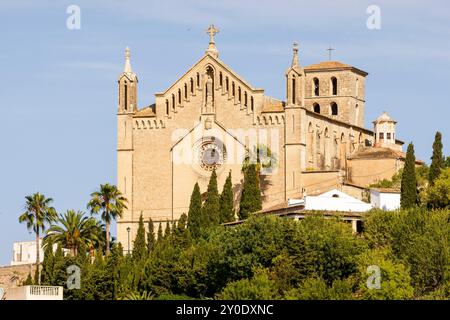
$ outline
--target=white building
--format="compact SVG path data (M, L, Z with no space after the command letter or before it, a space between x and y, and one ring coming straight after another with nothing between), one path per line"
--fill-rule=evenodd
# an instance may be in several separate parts
M23 242L14 242L13 247L13 258L10 265L15 265L32 264L36 262L36 241L27 241ZM41 247L40 250L40 262L43 262L44 252L42 246L42 239L40 242Z
M385 188L377 188L375 189L370 189L370 202L374 208L378 208L389 211L395 210L400 208L400 191L395 189Z
M17 265L32 264L36 263L36 241L25 241L21 242L13 242L13 256L12 260L10 264L12 266ZM43 242L41 238L40 243L40 261L42 264L44 257ZM55 253L57 248L57 244L53 244L53 252ZM64 254L68 254L69 250L63 249Z
M336 189L334 189L319 195L315 196L305 196L304 201L304 210L332 211L353 212L365 212L370 210L373 208L372 204L367 203L360 200L340 191Z

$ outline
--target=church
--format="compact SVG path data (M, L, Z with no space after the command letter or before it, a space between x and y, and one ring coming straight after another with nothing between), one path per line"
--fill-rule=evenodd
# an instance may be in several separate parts
M217 170L219 192L231 171L236 209L239 204L240 192L243 180L242 162L257 159L262 166L260 179L264 211L285 206L289 200L337 189L361 198L362 191L370 184L385 178L390 179L403 165L406 156L402 151L403 142L396 138L396 122L385 112L373 122L373 131L364 127L365 101L365 80L368 73L356 67L336 61L326 61L302 67L298 44L294 43L291 62L285 72L286 98L282 100L266 96L264 89L253 86L221 60L215 42L217 28L212 24L207 30L209 43L202 57L169 87L155 94L154 104L138 108L138 78L131 67L129 48L125 52L125 67L118 80L117 143L117 186L128 200L128 207L117 223L117 237L125 248L130 239L134 239L140 214L146 222L150 217L155 224L178 220L181 214L188 212L191 193L195 182L199 184L201 192L205 194L212 170Z

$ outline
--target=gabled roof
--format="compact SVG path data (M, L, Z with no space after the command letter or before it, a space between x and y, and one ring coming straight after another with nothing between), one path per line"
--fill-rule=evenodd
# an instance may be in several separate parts
M204 55L190 68L180 77L168 88L163 92L157 93L154 95L164 95L168 92L174 87L175 87L180 80L188 74L197 66L205 60L211 60L212 63L216 63L217 64L226 70L233 76L238 80L253 91L264 91L264 89L260 88L255 88L252 86L245 80L241 77L227 65L222 61L218 58L217 58L207 53Z

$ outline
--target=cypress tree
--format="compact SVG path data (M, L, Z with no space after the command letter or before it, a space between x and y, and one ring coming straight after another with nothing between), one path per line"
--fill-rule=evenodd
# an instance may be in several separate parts
M249 164L244 170L244 179L240 202L239 217L241 220L249 217L249 215L262 209L262 205L261 192L259 182L258 172L255 164Z
M150 252L154 249L156 241L155 238L154 229L154 225L152 219L150 218L148 222L148 226L147 241L147 246L148 252Z
M58 244L57 250L56 251L54 255L54 263L52 279L52 285L57 286L66 286L67 276L66 265L65 261L64 254L61 244Z
M213 170L210 179L208 186L207 193L207 198L204 205L202 209L202 214L207 226L211 226L218 225L220 220L220 202L217 184L217 176L215 170Z
M412 143L410 143L407 148L406 159L403 171L401 183L401 208L403 209L412 207L416 205L418 200L417 188L417 184L415 170L415 162L414 147Z
M180 247L185 247L190 243L191 239L189 229L186 228L187 218L187 216L184 212L180 217L177 227L173 231L173 232L175 236L176 244L182 246Z
M163 239L162 223L161 221L159 224L157 236L157 242L160 243Z
M120 258L123 258L124 257L123 252L124 252L123 247L121 243L122 242L118 242L117 246L117 250Z
M170 222L168 221L166 221L166 227L164 233L164 238L166 239L170 237L171 233Z
M194 187L193 191L191 195L188 216L188 220L187 224L191 234L193 238L198 238L202 229L204 225L202 219L202 205L200 189L197 182Z
M431 159L432 161L430 166L429 175L429 181L430 185L433 185L435 180L437 179L445 165L442 149L443 149L442 140L442 136L440 132L436 132L435 137L435 139L433 145L433 153Z
M145 239L145 229L142 215L141 213L139 220L138 228L137 232L136 237L133 243L133 248L132 255L134 260L136 261L140 261L140 260L145 258L146 256L147 251L147 247Z
M46 247L44 253L44 259L42 267L41 278L41 283L44 285L52 285L53 276L54 260L53 248L53 244L50 240L46 245Z
M230 171L223 188L222 193L220 197L220 223L231 222L229 221L234 221L235 217L234 204L231 175L231 171Z

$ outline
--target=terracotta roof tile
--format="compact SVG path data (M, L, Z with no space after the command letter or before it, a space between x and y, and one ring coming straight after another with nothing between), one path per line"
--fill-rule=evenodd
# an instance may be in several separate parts
M284 110L284 104L282 101L269 97L265 96L263 101L262 112L283 112Z
M134 117L155 117L156 115L154 111L154 105L150 105L150 106L144 108L140 110L135 113Z
M338 61L326 61L315 64L314 64L304 67L305 70L312 69L327 69L344 68L348 68L353 67L347 64L342 63Z

